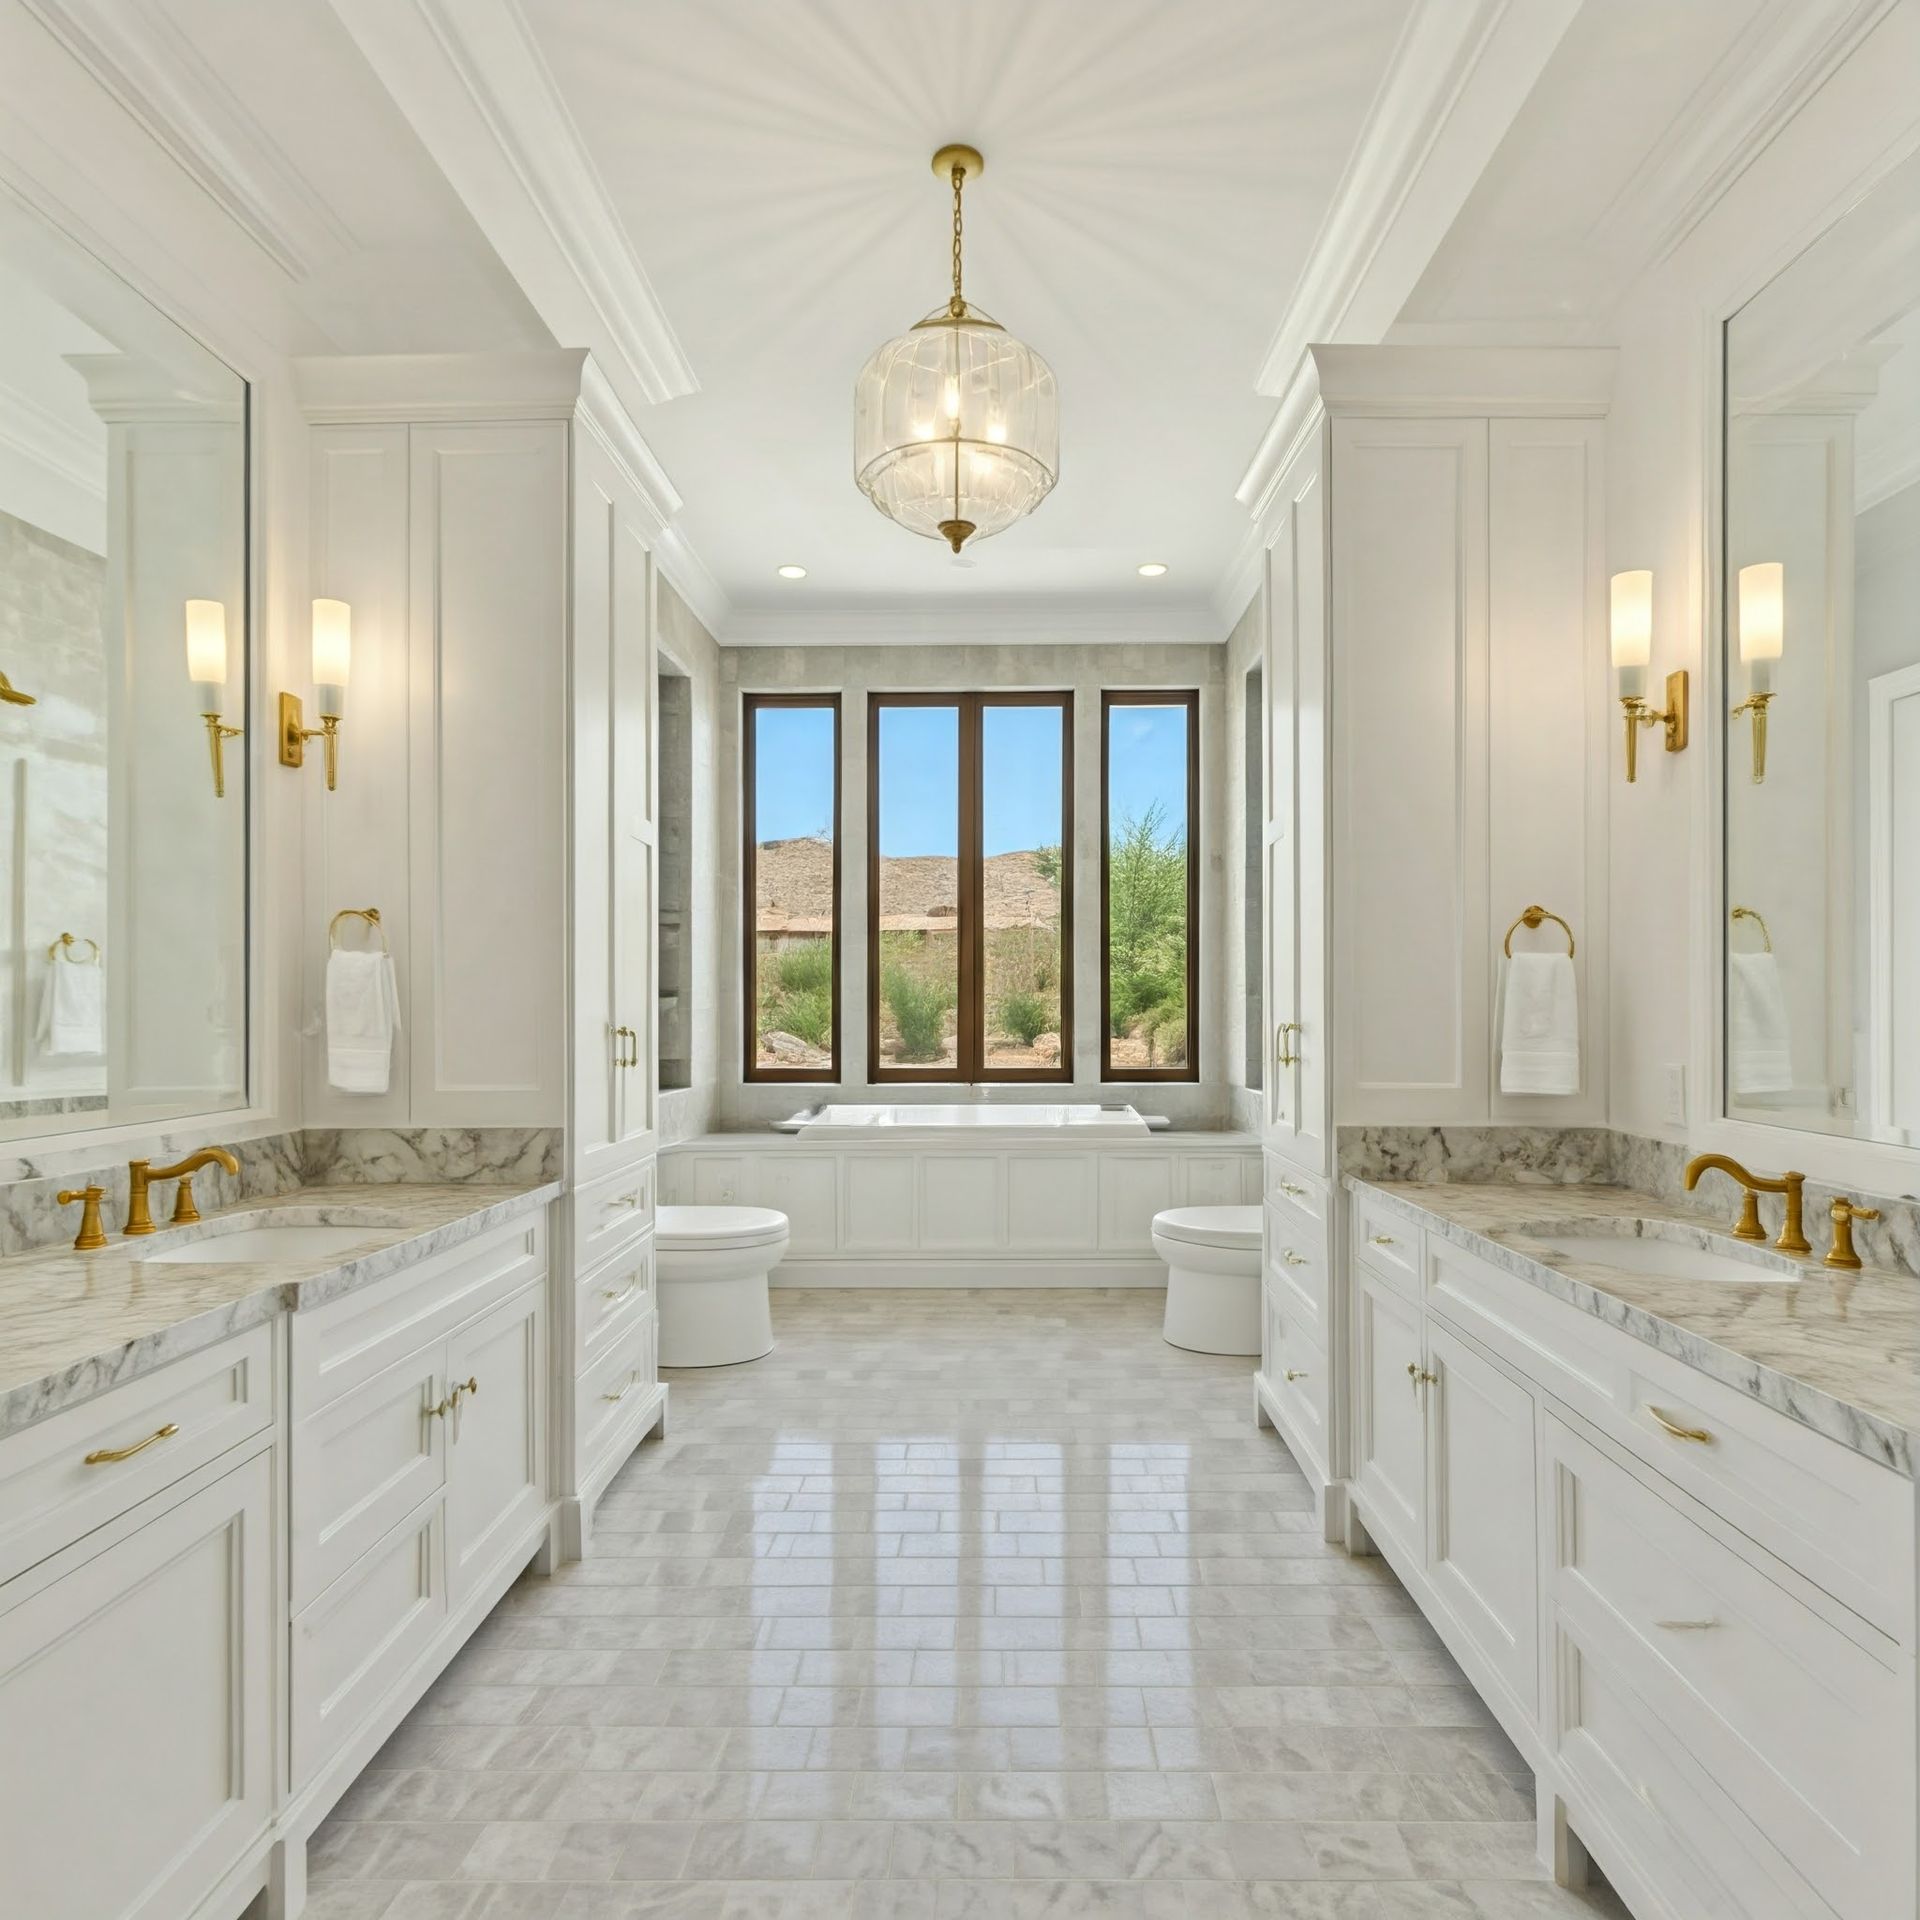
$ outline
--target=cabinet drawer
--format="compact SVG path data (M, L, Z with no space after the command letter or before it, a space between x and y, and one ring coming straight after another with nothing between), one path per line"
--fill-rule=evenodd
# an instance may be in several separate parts
M592 1364L609 1341L625 1333L636 1318L653 1310L656 1304L654 1279L655 1253L651 1236L634 1245L619 1249L580 1280L575 1289L576 1368Z
M1351 1227L1354 1258L1391 1283L1407 1289L1419 1287L1422 1230L1403 1216L1362 1191L1353 1196L1351 1206Z
M273 1422L272 1328L262 1325L49 1418L0 1442L0 1582L115 1517L227 1449L268 1430ZM111 1452L127 1456L117 1460L97 1457Z
M291 1601L296 1611L308 1605L445 1482L447 1436L447 1373L444 1344L437 1343L400 1359L294 1426L290 1447Z
M1319 1238L1299 1231L1300 1217L1290 1210L1268 1204L1265 1241L1266 1284L1276 1297L1288 1304L1294 1314L1312 1332L1317 1344L1326 1345L1328 1281L1324 1244Z
M1269 1203L1294 1209L1300 1216L1303 1232L1310 1223L1318 1226L1324 1239L1329 1215L1331 1190L1327 1183L1293 1166L1279 1156L1270 1152L1265 1155L1265 1196Z
M1328 1399L1328 1368L1323 1350L1289 1300L1269 1287L1262 1292L1268 1394L1287 1422L1286 1433L1289 1447L1303 1449L1307 1457L1296 1462L1322 1482L1328 1477L1327 1413Z
M517 1291L545 1270L545 1214L536 1214L400 1270L387 1279L332 1302L292 1315L290 1334L292 1416L298 1422Z
M1450 1242L1430 1242L1428 1309L1475 1337L1671 1481L1910 1650L1914 1634L1914 1510L1913 1483L1496 1267ZM1706 1439L1681 1438L1671 1426Z
M574 1222L574 1272L579 1275L604 1260L632 1238L650 1229L655 1219L656 1163L650 1158L580 1187L573 1196Z
M1554 1417L1547 1424L1558 1542L1551 1578L1555 1608L1580 1639L1658 1708L1670 1737L1840 1914L1861 1920L1911 1908L1913 1733L1911 1697L1891 1666L1694 1521L1623 1464Z
M441 1627L447 1613L443 1496L435 1496L292 1620L290 1667L292 1785L296 1793L361 1724L377 1703L418 1658Z
M589 1478L608 1452L630 1444L639 1421L657 1399L656 1346L657 1316L651 1310L637 1317L632 1325L613 1339L605 1353L580 1375L576 1388L576 1446L582 1479Z
M97 1550L90 1541L0 1591L0 1909L14 1920L90 1920L199 1913L224 1874L267 1829L273 1797L274 1641L273 1460L263 1451Z
M1555 1659L1561 1714L1555 1747L1571 1794L1576 1827L1625 1894L1661 1903L1635 1907L1650 1920L1808 1920L1821 1910L1793 1898L1767 1870L1739 1813L1673 1742L1652 1707L1562 1625L1556 1632Z

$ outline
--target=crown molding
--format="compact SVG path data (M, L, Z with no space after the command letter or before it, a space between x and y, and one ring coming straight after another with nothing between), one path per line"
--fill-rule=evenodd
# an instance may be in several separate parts
M91 440L83 430L14 387L0 384L0 447L6 447L38 469L94 500L104 502L106 493L105 445Z
M1437 347L1395 346L1316 346L1309 351L1318 376L1318 395L1329 412L1417 417L1603 417L1608 411L1618 351L1612 347Z
M725 647L780 647L1140 645L1217 645L1229 632L1209 602L1163 602L1149 606L1131 602L1032 595L961 601L877 600L801 608L735 607L714 635Z
M1595 225L1595 238L1632 238L1629 256L1635 263L1621 278L1621 285L1634 283L1672 255L1781 130L1892 10L1897 0L1773 0L1740 35L1704 85L1648 153Z
M334 11L556 339L585 342L628 408L656 404L697 390L698 382L515 0L332 0Z
M1378 340L1393 323L1576 14L1581 0L1457 0L1451 5L1416 5L1398 41L1349 161L1269 348L1256 384L1261 392L1281 397L1290 390L1309 345L1319 341Z
M112 5L111 0L22 0L27 10L291 281L306 280L318 262L352 247L352 237L242 103L223 83L190 38L157 6Z
M289 362L296 396L307 419L316 424L417 421L567 419L577 410L588 358L583 350L550 349L489 353L299 356Z
M734 615L729 597L677 525L662 530L655 545L655 560L660 573L711 637L719 635L728 625Z

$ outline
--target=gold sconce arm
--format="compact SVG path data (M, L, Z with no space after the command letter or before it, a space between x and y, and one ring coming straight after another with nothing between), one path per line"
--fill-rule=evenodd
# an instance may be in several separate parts
M16 689L4 672L0 672L0 701L10 704L22 706L30 706L37 703L37 697Z
M224 741L241 737L245 729L223 725L219 711L208 711L203 716L207 729L215 798L225 798L224 763Z
M320 727L311 729L304 727L304 708L299 696L283 692L279 697L279 764L297 769L304 765L306 740L322 738L326 787L330 792L337 788L340 715L322 713Z
M1751 715L1751 776L1753 784L1763 784L1765 776L1768 738L1768 708L1775 695L1770 691L1754 691L1741 703L1730 710L1730 717L1736 718L1745 712Z
M1620 698L1624 716L1626 756L1626 778L1630 784L1637 780L1637 735L1639 727L1664 726L1665 732L1664 747L1670 753L1682 752L1689 742L1689 675L1683 668L1668 675L1666 683L1667 704L1664 710L1654 709L1639 695L1627 695Z

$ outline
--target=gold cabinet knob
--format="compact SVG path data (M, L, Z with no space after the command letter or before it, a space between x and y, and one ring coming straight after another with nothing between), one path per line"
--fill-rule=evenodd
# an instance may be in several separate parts
M1298 1381L1308 1377L1307 1371L1289 1368L1284 1373L1284 1379L1289 1383Z
M1282 1259L1287 1266L1300 1266L1310 1264L1308 1258L1299 1254L1291 1248L1283 1250Z
M1394 1236L1383 1234L1374 1234L1369 1236L1372 1244L1382 1247L1389 1247L1397 1244Z

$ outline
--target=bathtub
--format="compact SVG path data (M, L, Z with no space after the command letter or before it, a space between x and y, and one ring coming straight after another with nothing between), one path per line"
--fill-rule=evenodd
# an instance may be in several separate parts
M1065 1133L1076 1139L1144 1139L1150 1132L1147 1122L1132 1106L1106 1107L1095 1104L875 1104L829 1103L807 1115L797 1115L783 1129L814 1137L851 1137L851 1130L885 1130L889 1138L989 1133L997 1137L1016 1134L1045 1137Z

